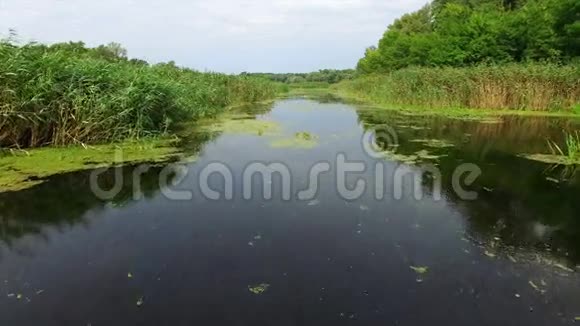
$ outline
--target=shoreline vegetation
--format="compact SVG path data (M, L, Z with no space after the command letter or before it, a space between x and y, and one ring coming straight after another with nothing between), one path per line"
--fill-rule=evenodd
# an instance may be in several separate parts
M15 191L30 187L53 175L101 167L149 162L164 162L192 154L180 146L180 134L187 133L192 124L215 117L235 107L274 100L278 93L284 91L284 87L262 78L197 71L176 66L173 62L152 65L139 59L129 59L121 45L114 43L89 49L82 41L47 45L32 43L20 45L10 40L0 40L0 191ZM121 159L114 156L120 150L124 154Z
M358 63L355 71L347 70L340 71L324 70L309 74L263 74L266 78L287 83L292 92L297 93L300 83L326 82L334 93L347 98L382 107L417 113L452 115L491 115L504 114L564 116L580 115L580 3L576 0L434 0L419 10L403 15L389 26L376 46L369 46ZM307 85L301 92L314 92L312 85Z
M184 158L185 154L176 143L179 139L159 138L125 141L120 143L99 145L76 145L60 147L45 147L26 150L5 150L5 153L0 153L0 192L17 191L29 188L44 182L51 176L78 171L109 167L147 163L152 164L168 162Z
M49 175L111 164L112 149L122 149L129 153L125 163L162 160L181 152L178 139L180 132L186 135L196 122L217 123L229 109L247 104L268 102L280 96L336 97L355 102L364 110L393 110L409 115L440 115L456 118L494 121L493 116L514 115L580 117L580 3L576 0L434 0L420 10L403 16L388 27L378 45L369 47L355 69L336 70L326 69L310 73L245 73L234 75L198 71L178 66L173 62L154 64L141 60L128 58L126 50L117 42L92 48L79 41L48 45L32 43L21 45L14 41L15 35L0 41L0 191ZM289 140L274 145L288 145Z
M428 111L455 109L502 110L533 112L541 111L550 114L580 114L580 16L580 3L575 0L434 0L419 10L402 16L389 26L376 46L369 47L357 66L357 77L338 84L337 89L345 95L381 105L398 106L406 108L423 108Z
M45 45L32 43L19 46L6 39L0 43L0 148L32 148L48 146L99 144L170 135L179 129L180 123L213 116L231 106L261 101L274 98L279 90L277 85L265 79L212 73L204 73L176 66L173 62L152 65L137 59L128 59L125 50L118 44L113 43L95 48L88 48L81 42L74 42Z
M511 64L509 65L481 66L462 68L437 68L415 67L395 71L391 73L366 75L331 86L331 92L343 98L357 101L384 109L391 109L413 114L437 114L449 116L472 116L523 115L573 117L580 117L580 66L570 65L565 66L533 64Z

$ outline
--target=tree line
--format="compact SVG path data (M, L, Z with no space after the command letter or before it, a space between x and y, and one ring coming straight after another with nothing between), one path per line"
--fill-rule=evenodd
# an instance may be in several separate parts
M478 64L491 63L505 63L539 61L548 61L558 63L576 61L580 53L580 1L576 0L436 0L415 12L404 15L388 27L377 47L369 47L357 66L357 71L361 73L386 72L412 66L424 66L439 67L443 66L462 67Z
M339 70L331 69L324 69L316 72L306 73L253 73L243 72L242 75L265 78L275 82L287 83L288 84L312 82L322 82L332 84L338 83L343 80L352 79L356 73L354 69Z

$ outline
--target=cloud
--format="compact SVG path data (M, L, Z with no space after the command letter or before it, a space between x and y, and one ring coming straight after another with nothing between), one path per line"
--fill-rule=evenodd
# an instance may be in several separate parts
M212 0L208 1L192 0L141 1L121 0L0 0L0 33L7 32L9 28L15 28L23 39L50 43L73 40L82 40L91 45L95 45L114 41L122 43L129 51L130 56L139 57L155 62L173 60L182 65L195 68L228 72L253 71L309 71L325 68L346 68L354 66L366 47L376 43L388 25L398 16L421 7L427 0Z

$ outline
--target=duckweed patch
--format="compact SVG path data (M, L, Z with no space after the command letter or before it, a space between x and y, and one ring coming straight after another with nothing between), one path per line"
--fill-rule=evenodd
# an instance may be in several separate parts
M262 294L267 291L270 286L270 284L264 283L261 284L248 286L248 290L252 293L258 295Z
M420 266L422 267L410 266L411 269L418 274L422 275L427 273L429 269L428 267Z
M426 150L422 150L415 153L420 159L427 160L434 160L447 156L445 155L435 155Z
M385 159L390 161L394 161L410 165L415 165L424 161L429 161L436 160L442 157L444 157L447 155L435 155L426 150L421 150L411 154L404 154L393 152L388 151L383 153Z
M250 119L243 118L238 118L231 116L223 117L216 122L203 126L201 131L212 132L221 132L231 134L246 134L262 136L263 135L275 135L279 133L280 129L279 124L273 121Z
M319 137L310 133L306 132L298 132L293 137L273 140L270 144L272 148L286 148L307 149L311 149L317 147L319 143Z
M4 151L0 156L0 192L22 190L43 182L47 177L58 174L121 164L131 164L143 162L165 162L179 157L180 153L172 139L155 139L136 142L128 142L116 144L89 146L84 147L80 146L53 148L43 148L26 151L18 150Z
M414 139L409 142L420 143L428 147L437 148L447 148L454 147L456 146L452 143L444 140L438 139Z
M384 155L385 159L389 160L390 161L394 161L411 165L418 163L419 156L415 155L411 154L412 155L401 154L393 152L385 152Z

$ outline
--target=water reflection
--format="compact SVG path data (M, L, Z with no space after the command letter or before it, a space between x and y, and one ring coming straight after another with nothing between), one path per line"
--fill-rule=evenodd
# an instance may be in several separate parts
M84 219L88 211L98 212L107 206L114 207L123 207L130 204L133 200L133 171L135 167L131 166L121 167L123 179L121 191L113 198L107 201L97 198L91 190L89 182L90 171L86 171L63 174L52 177L46 182L31 188L16 192L0 193L0 240L9 245L15 240L26 235L36 234L42 236L44 228L51 227L62 229L79 223L84 224L88 222ZM154 167L142 174L140 181L140 188L144 199L152 198L159 192L159 174L162 169L161 165ZM115 171L111 169L100 175L99 180L102 189L111 189L115 182ZM169 180L174 177L170 175Z
M560 142L561 129L576 128L575 121L514 118L481 122L380 113L339 103L331 96L321 102L299 99L284 100L275 104L239 109L239 118L256 117L270 119L280 124L286 136L305 131L317 135L319 143L314 149L271 148L269 135L204 134L193 128L182 145L200 158L186 167L192 171L183 187L193 187L197 171L210 162L224 162L236 172L236 182L248 161L285 162L292 168L294 184L305 185L308 168L315 162L334 160L338 152L373 166L377 162L361 149L362 132L389 127L396 129L400 143L395 152L403 156L427 150L432 156L425 161L441 168L444 200L435 202L428 190L435 180L424 173L422 186L427 190L424 200L414 201L411 194L399 200L389 198L378 202L370 193L353 202L337 197L334 175L321 176L319 198L311 202L249 200L213 201L196 198L192 201L171 201L160 194L158 177L163 165L152 168L141 177L142 200L133 200L132 167L123 168L124 190L112 200L100 200L90 192L88 171L55 176L43 184L24 191L0 194L0 281L1 293L14 296L0 296L0 324L210 324L215 325L244 324L337 325L346 323L420 325L431 323L452 325L483 324L546 325L567 324L573 318L578 300L577 275L571 271L580 260L580 182L577 177L560 178L561 170L518 157L517 153L543 151L546 137ZM450 178L456 166L464 162L478 163L484 173L471 188L479 194L478 201L461 201L451 187ZM100 179L104 189L113 184L112 170ZM403 163L391 158L381 160L391 170ZM267 291L257 294L248 289L267 283ZM368 180L372 177L372 168L359 175ZM420 160L412 168L424 172Z
M564 143L564 131L576 130L580 125L574 120L518 117L502 117L495 121L469 121L436 117L411 117L389 112L378 112L370 110L360 110L360 120L367 128L379 131L387 125L395 129L399 137L398 153L410 154L426 149L439 155L436 164L441 170L447 198L455 203L465 216L469 235L483 243L491 243L512 252L521 249L536 251L567 259L572 267L580 262L580 175L562 167L556 167L522 158L517 154L547 152L546 138L559 143ZM484 172L473 186L480 195L477 201L462 201L451 188L451 177L455 168L463 162L476 163ZM453 146L434 149L425 147L423 143L412 140L427 139L442 141Z

